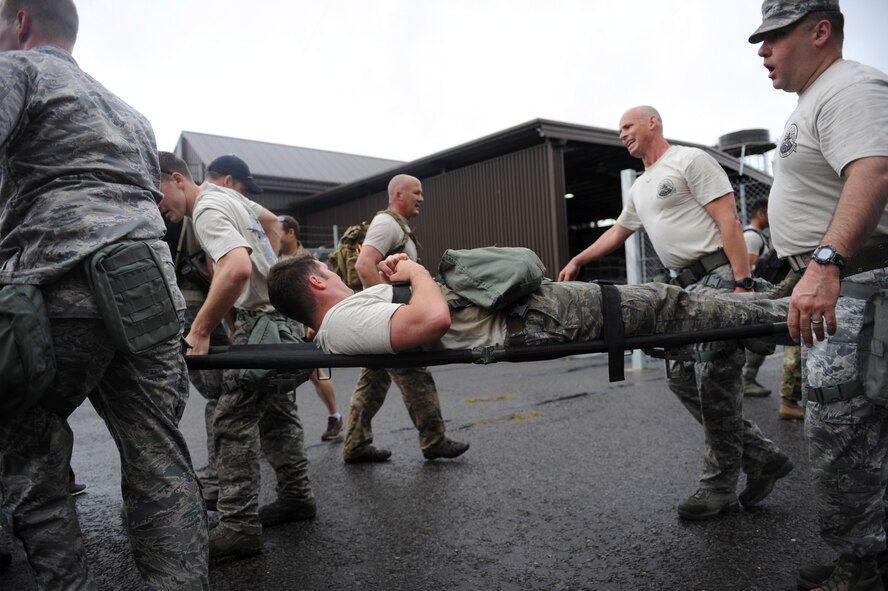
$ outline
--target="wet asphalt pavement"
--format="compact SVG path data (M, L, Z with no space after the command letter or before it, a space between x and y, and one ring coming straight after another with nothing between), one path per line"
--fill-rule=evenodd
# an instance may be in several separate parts
M319 510L316 520L267 528L263 555L211 568L211 588L215 590L604 590L774 591L792 590L798 564L831 559L831 552L818 538L802 423L779 421L777 388L782 357L778 351L762 368L759 381L776 391L768 398L745 399L746 414L795 461L796 468L759 507L703 523L679 520L674 507L695 490L701 463L702 431L666 388L661 368L627 372L626 382L608 384L605 358L600 355L535 363L433 367L449 435L472 444L469 452L455 460L425 462L398 391L394 389L374 422L376 444L394 451L386 464L345 466L340 445L320 442L327 415L309 383L298 390ZM76 441L72 463L79 480L90 487L76 500L92 573L101 590L139 589L140 585L120 520L119 466L116 450L103 424L87 402L71 418ZM197 468L206 460L202 417L203 399L193 390L182 424ZM0 548L13 550L14 563L0 578L0 589L28 591L34 588L22 551L2 534ZM340 411L345 415L358 370L333 371ZM262 502L274 499L271 469L264 464Z

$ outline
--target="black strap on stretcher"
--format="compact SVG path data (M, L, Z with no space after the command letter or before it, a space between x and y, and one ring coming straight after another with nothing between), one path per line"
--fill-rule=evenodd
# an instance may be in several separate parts
M212 347L209 355L190 355L185 357L188 367L193 370L208 369L274 368L284 370L343 367L389 368L394 367L420 367L455 364L486 364L498 362L524 362L546 360L581 354L611 352L611 345L604 339L591 341L559 343L535 346L513 347L478 347L471 349L419 352L404 352L396 354L352 355L325 354L312 343L291 343L276 345L235 345L221 351ZM786 337L788 331L786 323L774 323L712 329L702 331L628 337L623 340L622 349L638 349L675 348L694 343L758 337Z
M599 280L595 282L601 287L603 325L603 337L607 346L609 378L611 382L624 380L624 362L625 338L622 317L620 293L613 283Z

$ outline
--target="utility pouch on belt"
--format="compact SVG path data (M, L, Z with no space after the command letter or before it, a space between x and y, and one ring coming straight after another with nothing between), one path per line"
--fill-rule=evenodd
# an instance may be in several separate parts
M872 295L867 301L864 311L864 319L858 342L858 375L863 387L865 397L875 404L888 407L888 290L884 289Z
M56 365L49 320L40 289L31 285L6 285L0 288L0 415L9 416L36 404L55 377Z
M115 346L133 353L140 353L178 334L181 327L168 283L162 269L162 263L152 248L146 242L126 241L107 246L95 253L85 264L86 272L102 318Z
M545 273L545 267L534 252L528 249L519 247L484 247L464 250L446 249L439 265L438 271L442 282L462 298L477 306L497 310L502 310L522 297L535 291L540 287Z

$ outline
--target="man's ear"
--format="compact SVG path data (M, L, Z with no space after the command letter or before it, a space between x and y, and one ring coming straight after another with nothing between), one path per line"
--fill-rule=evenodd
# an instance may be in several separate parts
M815 25L813 33L814 33L814 45L819 48L826 44L831 38L831 22L825 19L823 19Z
M16 16L17 40L21 48L23 48L27 40L31 34L31 29L32 25L29 13L24 10L19 10Z
M309 286L316 289L326 289L326 283L320 276L313 274L309 274Z

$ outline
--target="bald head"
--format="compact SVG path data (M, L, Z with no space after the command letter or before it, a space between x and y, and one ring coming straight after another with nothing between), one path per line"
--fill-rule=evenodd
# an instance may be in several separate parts
M421 182L415 177L404 174L399 174L392 178L388 186L389 202L389 209L403 216L409 220L419 215L420 208L420 204L424 201L424 197Z
M658 111L651 106L643 105L628 109L620 119L619 129L620 139L631 155L642 160L646 168L653 164L670 147L663 135L662 119Z
M646 105L641 105L628 110L623 115L621 119L631 118L637 120L645 120L652 121L662 130L663 125L661 116L658 111L654 107Z

